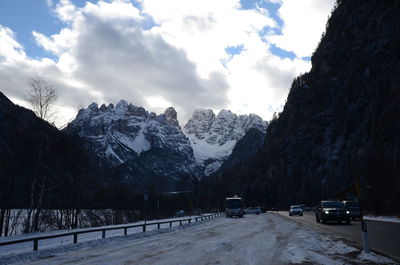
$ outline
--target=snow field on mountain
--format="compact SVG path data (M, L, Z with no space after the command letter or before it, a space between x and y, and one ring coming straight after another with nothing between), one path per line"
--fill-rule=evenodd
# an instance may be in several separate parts
M270 213L256 215L247 215L243 218L219 218L174 229L166 229L158 231L83 243L78 244L72 248L60 247L27 255L23 258L16 256L12 256L3 260L9 263L40 264L187 264L195 265L200 264L333 264L394 264L392 260L373 254L367 254L346 244L340 240L320 234L317 231L286 218Z

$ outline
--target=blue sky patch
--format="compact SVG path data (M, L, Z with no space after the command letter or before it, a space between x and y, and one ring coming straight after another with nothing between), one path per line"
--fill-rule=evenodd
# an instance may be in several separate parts
M270 49L271 53L277 56L278 56L283 59L284 58L288 58L292 60L292 59L296 58L296 56L293 52L282 49L273 44L270 44Z
M255 9L257 5L258 6L264 8L268 11L271 18L275 20L278 25L279 29L283 26L283 22L281 18L280 18L278 14L278 10L281 6L281 5L277 3L273 3L267 0L240 0L241 6L242 4L242 9Z
M243 52L244 47L243 43L242 45L233 46L229 46L225 48L225 52L230 55L232 56L234 55L241 54L242 50Z
M23 47L25 52L29 57L38 58L42 58L45 53L48 58L50 55L37 45L35 39L32 34L32 31L36 31L44 34L47 36L58 33L64 25L54 16L44 0L40 1L12 0L0 0L0 25L10 28L15 34L15 38Z

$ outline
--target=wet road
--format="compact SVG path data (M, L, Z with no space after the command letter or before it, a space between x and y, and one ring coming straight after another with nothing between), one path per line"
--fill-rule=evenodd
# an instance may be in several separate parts
M390 256L400 262L400 223L365 220L367 224L370 248L375 251ZM350 225L347 225L343 223L339 224L333 222L328 224L316 223L314 212L305 212L304 217L297 216L289 217L287 212L279 212L280 215L285 216L293 220L295 220L303 224L311 226L323 232L341 237L362 248L362 235L360 221L352 221Z

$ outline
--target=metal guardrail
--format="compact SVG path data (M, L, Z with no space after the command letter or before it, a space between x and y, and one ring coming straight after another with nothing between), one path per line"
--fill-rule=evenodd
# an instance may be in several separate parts
M37 251L39 247L39 241L42 240L50 239L68 236L73 236L73 242L74 244L78 243L78 235L81 234L97 232L102 232L102 239L106 238L106 231L123 229L125 237L128 233L128 229L133 228L142 227L143 232L146 232L146 227L148 226L157 225L157 229L160 229L160 225L169 223L169 227L172 227L172 223L179 223L179 227L186 221L189 225L194 219L196 223L200 220L210 219L221 216L221 213L217 213L213 214L205 215L192 218L186 218L174 220L157 222L151 222L144 224L126 225L122 225L117 227L90 228L83 230L67 232L50 235L37 236L21 239L5 241L0 242L0 246L10 245L28 242L33 241L33 251Z

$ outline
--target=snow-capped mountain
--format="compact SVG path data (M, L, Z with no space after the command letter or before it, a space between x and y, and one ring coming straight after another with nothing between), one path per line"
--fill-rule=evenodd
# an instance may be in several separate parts
M177 119L177 114L174 108L170 107L161 115L150 113L142 107L138 107L121 100L116 106L112 104L99 106L95 103L90 104L86 109L81 109L74 120L65 129L66 133L77 136L82 140L85 147L100 166L111 169L111 175L139 186L146 186L148 182L156 182L160 183L160 177L165 177L168 186L173 189L173 182L189 176L199 177L209 175L219 169L220 165L228 158L236 144L246 133L251 128L255 128L264 133L268 124L255 114L245 115L238 115L223 109L216 117L212 110L197 110L182 130Z
M221 110L216 117L212 110L208 109L201 109L195 111L183 129L184 133L189 139L193 149L194 156L198 165L204 168L204 174L209 175L218 170L221 165L230 155L237 142L244 136L249 129L255 128L265 134L268 124L267 122L262 120L262 118L255 114L245 115L237 115L228 110Z
M113 104L99 106L94 102L85 109L81 109L77 115L75 120L70 123L65 130L67 133L79 136L84 142L88 150L96 155L100 165L108 167L119 167L118 174L126 174L125 179L136 177L131 175L133 171L129 169L134 160L135 166L145 167L146 172L150 171L159 176L165 176L177 179L181 176L188 175L197 175L197 169L191 145L188 139L182 132L177 119L177 114L174 108L169 108L162 114L148 113L143 107L138 107L121 100L114 108ZM121 164L123 168L126 163L126 170L121 170Z

